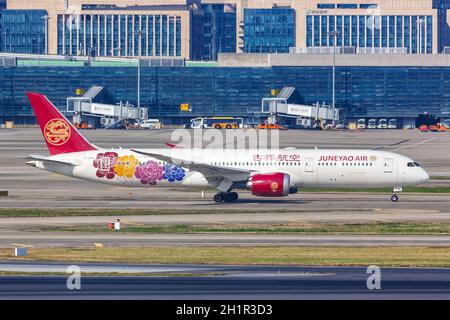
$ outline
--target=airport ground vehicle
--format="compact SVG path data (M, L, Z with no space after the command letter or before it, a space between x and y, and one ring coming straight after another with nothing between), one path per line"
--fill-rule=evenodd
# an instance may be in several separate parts
M426 125L421 125L419 128L420 131L423 132L427 132L429 131L429 127Z
M143 187L174 186L215 188L219 191L214 197L215 202L230 202L238 200L238 194L232 190L247 189L255 196L264 197L284 197L297 192L300 188L323 187L343 188L348 187L361 188L392 187L394 193L390 200L394 202L398 201L397 193L405 186L414 185L428 181L429 175L418 163L406 156L378 150L326 149L189 149L173 146L163 149L104 149L91 144L60 112L44 95L36 93L27 93L51 156L30 155L26 164L40 169L94 182L127 187Z
M344 122L338 122L335 127L337 129L346 129L346 123Z
M378 122L377 129L386 129L388 128L388 124L386 119L380 119Z
M366 120L364 119L358 119L356 128L359 129L365 129L366 127Z
M74 124L77 129L82 129L86 130L91 129L95 129L95 128L91 126L87 123L85 122L81 122L83 123L76 123Z
M287 128L283 126L278 124L262 123L258 126L259 129L274 130L287 130Z
M161 128L161 124L159 120L160 119L150 119L146 120L143 120L139 122L136 123L136 124L139 128L146 129L159 129Z
M198 118L191 119L189 127L193 129L204 129L208 128L223 129L235 129L243 127L243 118L235 117L200 117Z
M450 119L443 119L445 120L441 120L441 127L445 127L446 129L450 129Z
M367 127L369 129L376 129L377 127L377 120L375 119L369 119Z
M398 124L397 119L389 119L388 124L388 129L396 129L398 128Z
M218 129L238 129L239 127L237 123L235 122L218 122L213 125L213 128Z
M440 127L437 125L431 125L428 127L429 131L434 132L438 132L440 131Z

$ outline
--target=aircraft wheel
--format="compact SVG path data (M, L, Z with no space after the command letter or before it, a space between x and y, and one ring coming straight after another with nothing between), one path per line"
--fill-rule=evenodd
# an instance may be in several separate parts
M231 201L233 201L233 202L238 200L239 196L238 193L234 192L232 192L231 194L230 192Z
M233 197L231 193L227 193L223 194L223 197L224 201L228 203L233 201Z
M397 202L398 200L399 199L397 195L392 195L391 200L393 202Z
M214 197L214 200L216 203L220 203L224 201L225 200L223 195L219 193L220 194L216 194Z

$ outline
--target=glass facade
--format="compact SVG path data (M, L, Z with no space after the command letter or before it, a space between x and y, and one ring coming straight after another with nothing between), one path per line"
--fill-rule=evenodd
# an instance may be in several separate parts
M1 10L1 38L0 47L2 52L41 54L46 53L46 41L45 22L44 18L47 14L47 11L43 10Z
M303 104L311 104L319 102L331 103L332 95L332 67L219 68L195 67L151 68L143 67L141 71L141 101L143 106L150 107L150 117L158 117L174 123L181 123L183 118L199 116L236 116L251 117L261 109L261 98L270 96L271 90L291 86L297 89ZM450 67L336 67L336 106L345 109L348 117L415 117L425 112L439 116L450 112ZM11 118L21 124L27 116L30 121L34 121L29 103L24 95L28 91L44 92L57 106L66 107L66 97L75 95L75 90L79 88L87 89L94 85L104 86L113 95L116 102L125 101L136 102L137 67L43 67L28 67L0 68L0 123ZM192 108L193 112L182 112L179 105L183 103L188 103Z
M446 0L434 0L433 8L437 9L438 23L438 38L437 36L438 42L437 44L438 48L438 52L441 53L446 46L450 46L450 27L447 21L448 17L448 9L450 9L450 3Z
M328 47L334 45L334 37L329 34L330 31L338 31L336 46L348 46L368 48L405 48L408 53L425 53L429 54L433 53L433 16L390 16L346 15L341 16L325 15L307 15L306 20L306 43L307 47Z
M275 7L271 9L244 9L244 51L247 53L288 53L290 47L295 47L295 10L290 8ZM321 24L318 18L314 25L315 29L319 30ZM314 41L315 45L320 46L319 38L315 36Z
M192 60L217 60L217 53L231 53L236 52L236 6L228 4L202 4L199 10L195 10L191 12L192 26L191 34Z
M181 31L181 18L177 16L161 15L127 15L83 14L81 15L58 15L57 22L57 50L60 55L77 55L137 57L142 56L156 57L160 56L170 57L181 56Z

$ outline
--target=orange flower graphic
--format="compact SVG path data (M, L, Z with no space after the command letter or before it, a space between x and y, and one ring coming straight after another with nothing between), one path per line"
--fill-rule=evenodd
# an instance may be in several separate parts
M114 167L114 170L119 177L125 177L129 179L133 178L134 174L135 174L136 168L139 164L137 159L133 156L123 156L118 158L117 162Z

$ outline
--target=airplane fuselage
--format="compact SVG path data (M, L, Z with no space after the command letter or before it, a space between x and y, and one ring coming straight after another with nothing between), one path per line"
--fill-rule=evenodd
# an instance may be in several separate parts
M189 149L173 148L175 149L140 149L140 151L157 154L165 154L169 157L182 159L226 169L240 169L250 171L250 175L269 173L284 173L290 176L291 187L302 188L332 187L339 188L351 187L364 188L387 187L400 187L419 184L429 179L428 174L411 159L405 156L389 152L370 150L335 150L331 149L315 150L303 149L249 150ZM188 168L184 163L173 164L140 154L128 149L97 150L55 155L47 159L70 161L77 165L72 166L56 163L43 162L34 160L27 163L38 168L76 178L102 183L131 187L181 186L218 188L220 180ZM246 180L248 176L242 174L242 180Z

